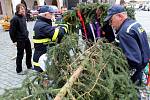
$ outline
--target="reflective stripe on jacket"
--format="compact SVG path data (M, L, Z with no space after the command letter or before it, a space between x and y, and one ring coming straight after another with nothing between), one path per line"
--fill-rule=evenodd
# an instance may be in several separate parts
M33 43L50 43L51 39L49 38L37 39L34 38L33 41ZM57 29L56 27L52 37L52 42L55 42L59 33L60 29L59 31L59 27L57 27Z
M62 27L65 31L67 34L68 30L68 25L66 24L55 24L52 26L58 26Z

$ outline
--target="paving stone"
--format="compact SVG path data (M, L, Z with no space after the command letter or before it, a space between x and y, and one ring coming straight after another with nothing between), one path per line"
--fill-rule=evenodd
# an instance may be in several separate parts
M15 72L16 66L15 59L12 59L12 57L16 56L16 48L13 44L10 38L9 33L7 30L6 32L1 29L0 30L0 49L1 47L0 52L0 95L4 93L4 89L9 89L17 87L20 87L22 82L25 78L27 76L23 75L17 75L16 70ZM30 40L32 39L33 27L35 22L28 22L27 27L28 25L29 35ZM23 70L25 70L26 69L25 58L24 56L23 63ZM33 47L33 44L31 41L32 45Z

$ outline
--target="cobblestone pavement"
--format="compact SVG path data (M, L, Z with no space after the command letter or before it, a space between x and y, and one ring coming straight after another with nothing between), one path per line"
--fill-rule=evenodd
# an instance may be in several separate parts
M16 69L15 59L11 59L14 58L16 55L16 48L13 44L11 40L10 41L9 33L8 31L4 32L1 26L0 27L0 95L4 93L4 89L8 89L10 88L17 87L21 86L21 84L23 80L25 77L25 75L17 75L15 68ZM30 35L30 39L31 41L32 33L34 31L32 31L34 23L35 22L28 22L28 28ZM23 60L23 67L24 71L26 69L25 60L24 58Z
M4 89L7 89L21 86L21 84L23 80L25 77L25 75L17 75L15 70L16 68L15 59L12 60L13 57L16 56L16 47L13 45L11 40L10 39L9 34L8 32L4 32L2 29L2 27L0 27L0 95L4 93ZM150 37L150 30L149 26L150 20L148 20L149 18L150 12L136 12L136 18L143 26L149 34L148 34ZM31 41L33 26L35 22L28 22L28 29L30 33L30 39ZM26 66L24 60L23 63L23 69L26 69Z

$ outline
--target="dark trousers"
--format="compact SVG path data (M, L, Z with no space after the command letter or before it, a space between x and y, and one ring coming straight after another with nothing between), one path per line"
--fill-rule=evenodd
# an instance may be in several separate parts
M140 86L142 84L142 80L143 70L145 69L137 69L131 77L132 82L136 84L138 86Z
M134 83L138 86L142 85L142 79L143 71L146 66L148 63L149 62L145 63L138 67L136 67L136 69L132 75L131 74L131 79L133 83ZM133 68L132 66L131 68Z
M28 38L27 40L17 41L17 52L16 67L16 72L18 73L22 71L22 62L24 54L24 49L26 52L26 64L28 69L31 69L32 66L31 61L32 53L30 40Z

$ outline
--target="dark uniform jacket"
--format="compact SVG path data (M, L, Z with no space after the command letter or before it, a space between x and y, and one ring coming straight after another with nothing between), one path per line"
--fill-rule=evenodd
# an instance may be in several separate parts
M47 48L49 44L49 46L54 46L55 44L55 42L60 43L61 40L65 32L65 29L59 26L52 26L52 21L49 19L47 19L43 17L39 16L38 19L35 24L34 29L34 34L33 39L35 51L34 52L33 61L34 69L39 72L43 72L43 71L40 67L39 63L38 62L40 57L47 52Z
M26 22L26 18L23 16L16 13L14 17L11 19L10 24L10 30L9 31L10 37L13 42L13 43L19 41L27 40L28 39L28 35L29 33L27 29Z
M52 26L52 21L49 19L47 19L43 17L39 16L37 21L36 22L33 31L34 29L34 34L33 39L49 39L49 41L47 41L48 42L50 42L55 32L56 26ZM42 43L34 43L35 50L42 51L44 51L46 54L46 48L47 50L46 46L47 47L49 43L46 43L46 42L46 40L44 44L44 42ZM59 28L59 32L60 30L61 32L60 31L57 36L58 41L56 42L60 42L60 41L64 34L62 34L66 32L62 32L63 31L65 31L61 28Z
M119 41L119 44L123 51L126 57L131 68L133 68L139 70L144 68L147 64L149 60L150 56L150 50L147 38L147 35L145 31L139 23L134 20L128 19L126 19L120 28L117 32L117 37Z

